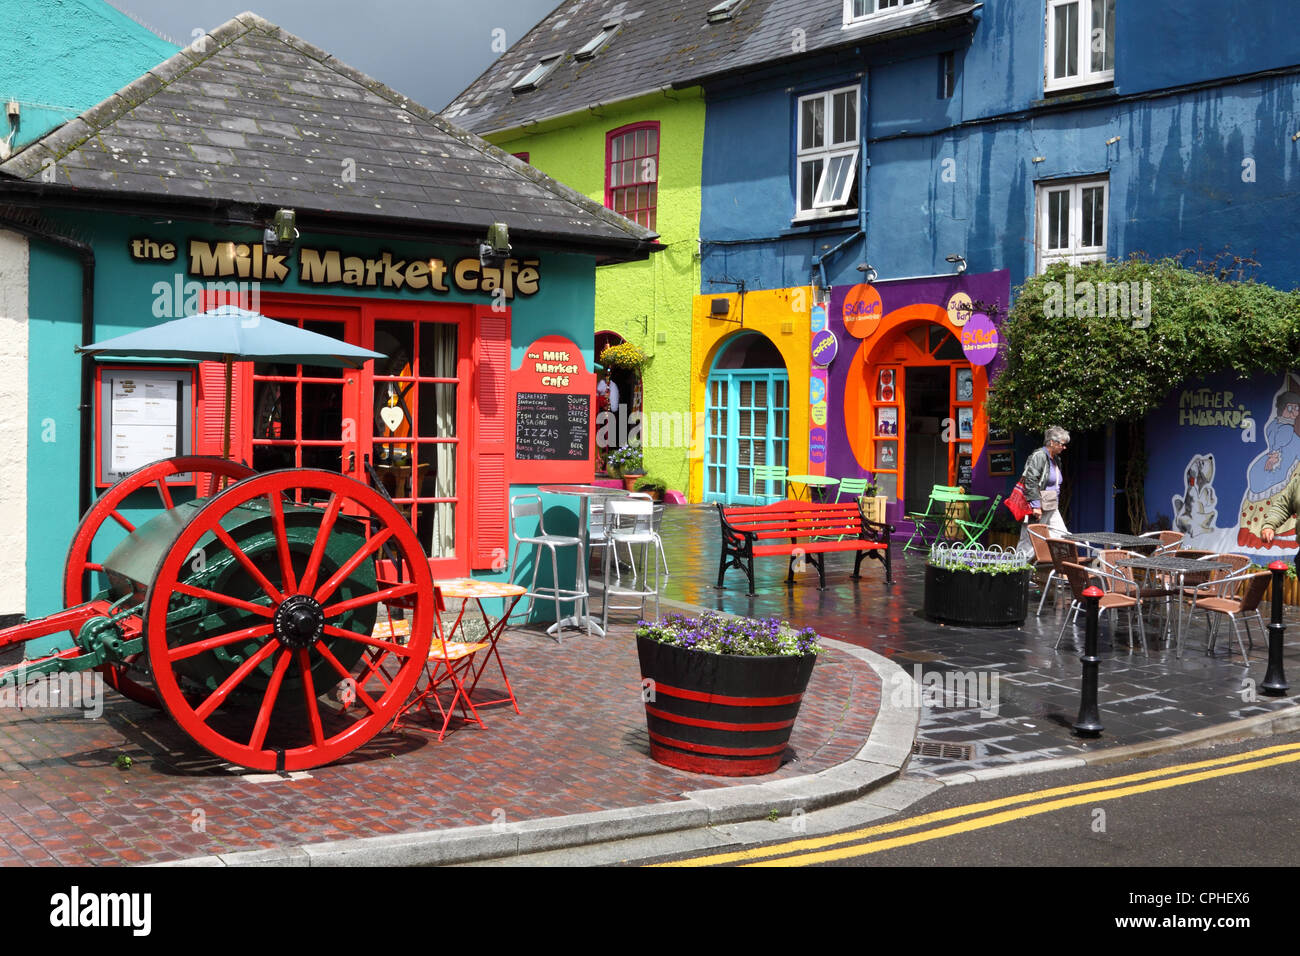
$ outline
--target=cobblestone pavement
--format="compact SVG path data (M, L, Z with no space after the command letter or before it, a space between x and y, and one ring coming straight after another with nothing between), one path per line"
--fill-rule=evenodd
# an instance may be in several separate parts
M1060 650L1053 649L1069 606L1068 593L1057 589L1039 617L1034 614L1040 592L1035 589L1028 619L1022 628L967 628L937 625L922 618L925 554L895 546L893 588L886 588L881 564L867 560L860 581L851 580L852 559L845 555L827 555L827 589L819 592L814 568L801 573L792 587L785 586L785 558L755 559L756 594L750 597L743 571L727 571L724 590L716 590L719 543L718 517L712 505L666 508L662 532L672 568L666 595L672 599L738 614L777 615L831 637L871 649L897 663L913 677L930 685L917 695L923 707L919 740L968 745L967 755L915 756L908 768L910 774L938 775L1049 757L1078 756L1101 748L1141 743L1295 705L1298 697L1269 698L1256 690L1266 674L1267 638L1256 637L1247 665L1232 642L1232 657L1222 656L1228 644L1221 629L1216 658L1207 657L1204 617L1189 627L1183 657L1168 647L1129 650L1122 617L1117 647L1102 625L1099 700L1104 733L1098 741L1084 741L1071 733L1079 708L1083 628L1068 629ZM1293 689L1300 690L1300 615L1288 606L1285 664Z
M0 708L0 864L115 864L159 862L222 853L566 815L674 801L685 791L782 779L823 770L853 757L868 736L879 702L879 680L867 664L833 650L818 661L783 765L776 774L749 778L723 778L679 772L650 761L633 628L624 622L603 639L568 630L561 643L528 629L511 630L499 645L523 714L505 706L484 708L484 727L456 722L444 741L412 727L429 726L424 716L378 737L341 762L286 779L237 771L206 755L165 715L107 692L102 718L86 719L78 710ZM498 696L502 688L489 669L480 688L484 700ZM120 754L132 758L129 770L114 767Z

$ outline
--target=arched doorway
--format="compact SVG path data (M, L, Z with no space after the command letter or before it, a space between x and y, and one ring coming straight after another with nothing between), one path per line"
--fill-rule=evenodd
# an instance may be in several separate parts
M769 339L755 332L741 332L719 349L706 386L706 444L704 466L704 500L736 504L762 504L785 497L785 490L782 482L754 480L755 465L789 466L789 376L781 353Z
M982 450L986 428L983 411L988 386L984 368L971 365L954 330L936 321L903 321L857 352L845 396L845 418L855 453L863 467L873 472L880 490L889 500L902 502L904 511L924 510L934 484L970 486L973 464Z

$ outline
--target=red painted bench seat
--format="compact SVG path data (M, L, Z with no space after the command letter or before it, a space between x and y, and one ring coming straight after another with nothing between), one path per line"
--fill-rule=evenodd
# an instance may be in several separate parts
M820 588L825 589L824 553L856 552L853 578L859 578L862 558L870 556L884 563L886 583L892 583L891 538L894 528L889 525L865 520L855 502L836 504L793 501L782 501L770 505L729 507L718 504L722 533L722 542L717 587L722 589L725 572L732 567L741 568L747 575L750 595L754 593L753 558L759 556L788 555L790 559L786 583L793 585L795 562L805 556L818 570Z

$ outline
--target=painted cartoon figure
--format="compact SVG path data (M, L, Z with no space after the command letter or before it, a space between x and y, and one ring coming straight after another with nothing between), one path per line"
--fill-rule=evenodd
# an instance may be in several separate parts
M1173 513L1173 527L1189 538L1214 533L1217 517L1217 495L1213 487L1215 468L1213 454L1194 456L1188 463L1185 473L1185 484L1183 495L1172 497Z
M1292 372L1275 397L1275 413L1264 429L1267 448L1250 465L1247 472L1247 490L1242 502L1239 520L1238 545L1257 549L1274 548L1290 549L1296 547L1295 522L1291 521L1276 530L1276 536L1266 543L1261 536L1264 519L1274 500L1300 472L1300 379Z

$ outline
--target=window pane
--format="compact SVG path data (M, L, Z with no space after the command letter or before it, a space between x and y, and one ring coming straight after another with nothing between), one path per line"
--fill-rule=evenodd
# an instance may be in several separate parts
M856 94L852 91L836 94L834 98L834 119L832 137L832 144L838 144L853 142L857 139Z
M652 154L658 154L658 130L653 128L652 128L647 131L648 135L648 152Z
M1056 190L1048 193L1047 248L1052 249L1060 249L1067 248L1069 244L1069 190Z
M826 176L822 180L821 186L817 194L815 206L841 205L845 200L856 157L855 153L851 154L832 156Z
M1078 3L1070 3L1054 7L1054 58L1053 77L1058 79L1078 76Z
M802 101L801 107L801 134L800 149L818 148L824 146L824 121L825 101L820 96Z
M799 209L803 211L812 209L814 198L821 175L823 164L823 159L817 159L804 162L800 164L800 196Z
M1104 245L1105 227L1104 189L1099 186L1082 189L1082 235L1080 241L1082 247L1099 247Z
M1094 73L1114 69L1114 0L1091 0L1092 13L1091 32L1091 69Z

